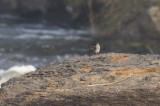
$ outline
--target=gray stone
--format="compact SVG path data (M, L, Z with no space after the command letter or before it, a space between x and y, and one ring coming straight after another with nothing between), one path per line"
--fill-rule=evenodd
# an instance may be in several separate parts
M142 55L134 54L112 53L109 53L92 56L87 56L75 57L56 64L51 65L39 68L35 72L31 72L19 77L11 79L5 83L3 83L0 92L0 102L1 106L12 106L16 105L25 106L41 106L62 105L69 106L82 105L86 106L91 105L97 106L106 105L120 106L129 105L147 105L145 106L154 105L160 105L160 66L159 61L160 55Z

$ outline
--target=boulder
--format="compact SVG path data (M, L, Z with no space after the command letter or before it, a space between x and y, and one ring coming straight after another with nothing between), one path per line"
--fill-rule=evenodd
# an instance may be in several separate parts
M146 55L115 53L108 53L92 56L87 56L75 57L56 64L51 65L39 68L35 72L31 72L19 77L10 79L8 82L2 84L0 91L0 100L1 106L12 106L16 105L27 106L39 106L62 105L96 105L115 105L113 106L120 105L160 105L160 89L159 91L160 85L160 55Z
M6 82L2 84L0 91L0 102L1 106L12 106L16 105L25 106L42 106L61 105L70 106L81 105L85 106L91 105L95 106L99 105L99 106L103 105L107 106L111 105L115 106L134 105L148 106L149 105L159 105L160 103L160 55L153 55L149 54L145 55L134 54L114 53L107 53L103 54L91 56L87 56L75 57L56 64L50 65L44 67L38 68L35 72L31 72L19 77L13 78Z

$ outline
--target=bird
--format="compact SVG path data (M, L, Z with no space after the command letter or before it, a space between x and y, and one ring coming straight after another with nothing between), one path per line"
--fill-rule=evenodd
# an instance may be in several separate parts
M91 46L87 51L93 50L95 53L95 55L98 55L100 51L101 47L98 41L95 46Z
M95 55L98 55L100 51L100 47L101 49L99 42L97 42L95 48Z

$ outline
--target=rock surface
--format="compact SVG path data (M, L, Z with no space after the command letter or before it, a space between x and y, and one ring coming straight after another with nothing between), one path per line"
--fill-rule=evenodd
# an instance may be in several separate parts
M1 106L12 106L16 105L25 106L42 106L61 105L70 106L81 105L86 106L91 105L95 106L108 105L118 106L131 105L139 105L143 106L154 105L159 105L160 103L160 55L146 55L115 53L109 53L92 56L85 56L72 58L63 62L39 68L34 72L28 73L22 76L15 78L11 79L7 82L3 84L0 90L0 102Z

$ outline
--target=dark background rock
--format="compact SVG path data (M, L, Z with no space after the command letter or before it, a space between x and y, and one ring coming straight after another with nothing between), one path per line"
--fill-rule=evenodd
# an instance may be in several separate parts
M27 20L34 21L32 22L40 21L44 20L55 25L65 26L65 24L69 24L68 27L71 26L76 26L77 24L82 26L84 25L88 25L88 17L87 12L88 14L88 9L86 5L82 5L82 3L79 7L81 8L78 8L74 2L67 0L30 0L24 1L26 0L0 0L0 14L10 14L19 16L24 19ZM77 5L79 5L78 3ZM83 1L84 3L84 0ZM68 8L70 9L67 9Z
M18 105L23 105L32 106L39 105L37 106L52 105L107 105L121 106L128 105L141 105L145 106L152 105L159 105L160 103L159 94L160 96L160 83L159 85L160 77L160 55L149 55L127 54L109 53L107 54L102 54L93 56L89 56L75 57L60 63L55 64L39 68L34 72L29 73L19 77L10 79L8 82L2 84L0 91L0 100L1 106Z

